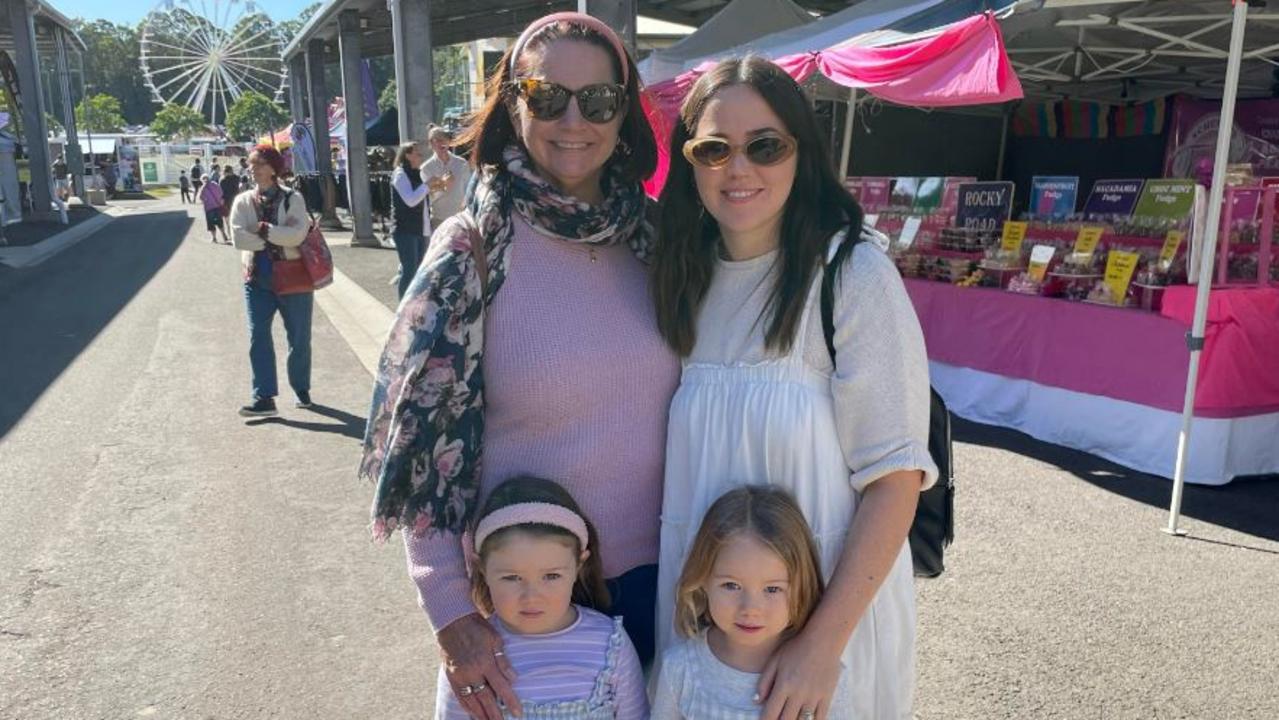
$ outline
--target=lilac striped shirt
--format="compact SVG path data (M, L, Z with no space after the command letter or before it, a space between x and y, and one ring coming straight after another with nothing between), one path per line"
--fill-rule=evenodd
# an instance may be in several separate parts
M605 716L619 720L644 720L649 716L642 669L633 645L619 622L599 612L575 605L579 617L568 628L554 633L527 635L513 633L495 616L489 619L502 637L506 655L517 675L513 689L524 704L525 718L592 718L601 716L600 705L611 706L611 712L604 711ZM435 720L469 720L469 716L461 706L450 687L441 665L436 704ZM583 700L597 709L592 713L583 708L581 715L564 713L562 708L547 708L541 713L530 704L569 703Z

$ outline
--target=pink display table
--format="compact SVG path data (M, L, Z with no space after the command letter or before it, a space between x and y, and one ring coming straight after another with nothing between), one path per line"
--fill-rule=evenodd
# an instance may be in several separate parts
M935 385L956 414L978 421L1014 427L1044 440L1090 452L1143 471L1171 477L1189 360L1185 339L1193 311L1194 287L1172 287L1165 292L1162 314L909 279L905 283L924 329ZM1229 289L1214 291L1198 385L1188 481L1220 485L1239 475L1279 472L1279 328L1279 289Z

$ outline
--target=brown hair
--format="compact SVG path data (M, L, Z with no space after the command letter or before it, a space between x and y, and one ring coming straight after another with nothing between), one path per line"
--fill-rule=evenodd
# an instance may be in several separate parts
M707 596L703 586L710 577L719 552L730 540L742 534L749 534L776 553L787 567L790 587L788 635L803 627L817 605L824 590L817 550L810 529L799 507L786 491L773 486L746 486L724 493L706 512L688 555L676 586L675 627L683 637L692 637L712 624Z
M590 554L585 562L580 563L572 597L573 602L600 610L607 610L611 601L604 579L597 531L569 493L559 485L549 480L528 476L519 476L504 481L495 488L486 500L471 529L471 533L483 518L501 508L522 503L548 503L561 506L583 518L587 528ZM503 528L489 535L476 550L478 560L471 569L471 597L476 606L490 615L495 611L484 574L484 560L487 554L500 547L508 539L517 533L560 541L573 550L575 557L580 557L582 549L580 541L571 531L557 525L534 523L526 523Z
M784 207L776 278L763 312L768 315L765 334L765 347L784 352L792 347L812 279L824 258L831 236L842 227L859 233L862 222L862 210L840 182L807 94L786 72L772 62L756 56L722 61L698 80L685 101L671 137L669 174L660 199L661 216L653 261L652 288L657 310L658 327L669 346L682 356L689 356L696 341L696 316L710 284L719 250L720 236L718 225L701 203L692 166L682 153L683 145L693 137L707 103L722 88L743 84L757 92L783 123L785 131L797 140L797 164L793 186Z
M394 160L394 166L400 168L406 172L411 169L407 163L407 157L417 146L416 142L410 141L401 143L398 147Z
M509 84L515 79L510 74L512 48L507 51L486 83L486 101L452 144L471 147L471 164L477 168L503 164L502 153L509 144L519 142L512 119L516 101ZM606 163L622 163L623 177L629 181L642 181L650 177L657 168L657 145L645 113L638 70L628 53L624 60L627 66L626 106L619 132L619 146L628 149L614 154ZM524 72L531 66L529 59L539 55L553 42L563 40L585 42L605 50L610 59L615 80L620 81L622 74L619 57L611 41L595 30L581 25L563 21L555 23L536 33L523 48L519 64Z

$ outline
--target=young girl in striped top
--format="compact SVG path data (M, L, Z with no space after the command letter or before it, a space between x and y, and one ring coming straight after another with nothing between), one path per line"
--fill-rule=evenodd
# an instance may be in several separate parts
M648 710L641 664L619 618L611 618L587 606L608 607L609 597L604 581L596 531L564 488L550 481L526 476L504 481L487 498L467 542L474 602L489 618L504 643L496 654L504 655L514 675L513 689L521 702L523 720L645 720ZM450 687L441 666L435 718L447 720L469 720L470 716ZM483 681L459 692L492 707L498 701ZM504 718L514 717L511 708L504 708Z
M725 493L708 510L695 537L677 585L675 616L676 630L685 640L663 652L651 720L757 720L762 709L757 700L761 676L776 648L801 629L819 602L823 587L816 547L802 512L790 495L778 487L744 486ZM799 718L840 718L840 698L846 683L841 676L832 708L800 709Z

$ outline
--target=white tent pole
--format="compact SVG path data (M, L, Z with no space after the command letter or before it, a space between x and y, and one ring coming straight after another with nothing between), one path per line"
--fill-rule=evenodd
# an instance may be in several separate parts
M1164 532L1175 535L1184 534L1178 527L1185 480L1185 466L1192 423L1200 356L1203 347L1208 301L1213 278L1226 171L1238 86L1247 12L1247 0L1234 0L1232 32L1216 147L1211 189L1209 194L1204 246L1199 274L1195 308L1191 333L1188 339L1190 357L1181 431L1179 435L1172 496L1168 525Z
M841 182L848 177L848 172L851 159L851 144L853 133L853 129L858 99L858 91L855 87L850 89L841 147L841 156L839 168L839 177Z

